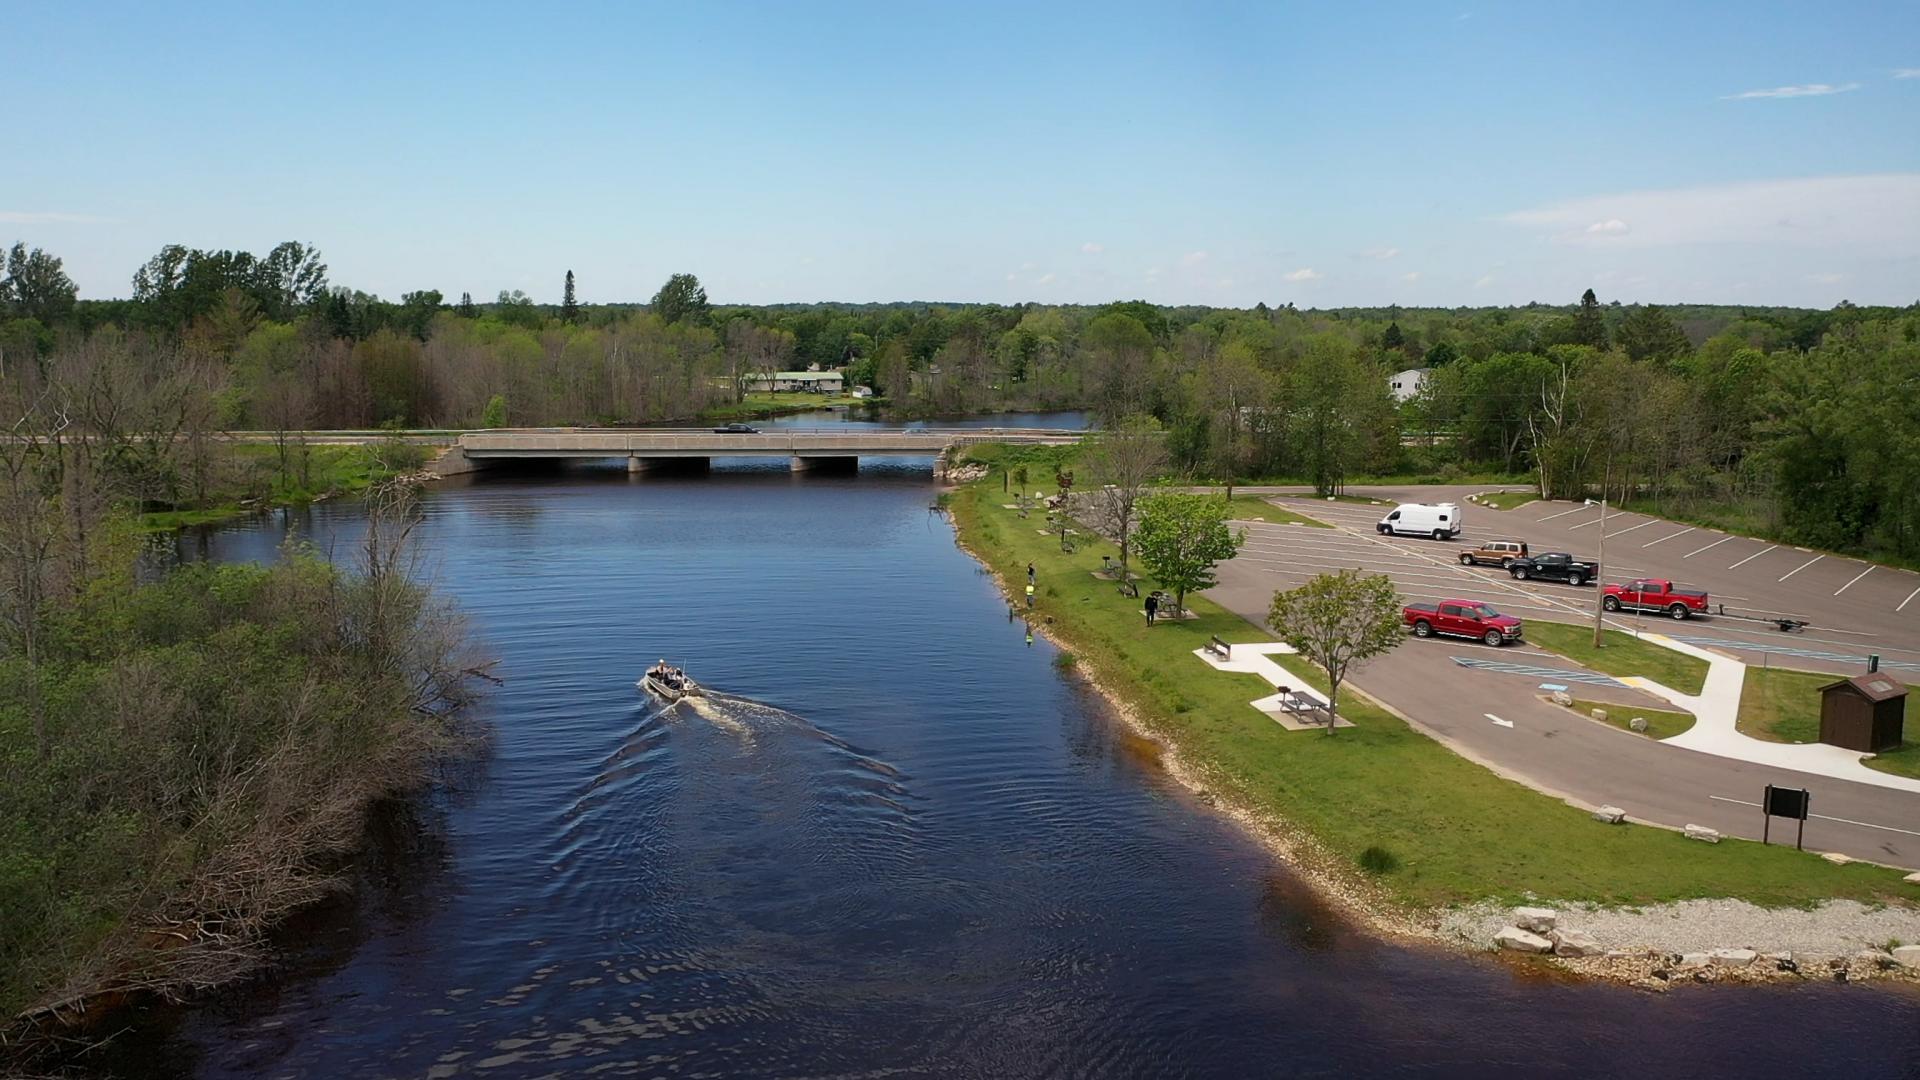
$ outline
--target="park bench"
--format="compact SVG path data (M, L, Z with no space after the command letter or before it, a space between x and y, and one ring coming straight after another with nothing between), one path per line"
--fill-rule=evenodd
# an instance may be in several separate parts
M1205 646L1208 651L1216 655L1223 661L1231 661L1231 645L1215 634Z

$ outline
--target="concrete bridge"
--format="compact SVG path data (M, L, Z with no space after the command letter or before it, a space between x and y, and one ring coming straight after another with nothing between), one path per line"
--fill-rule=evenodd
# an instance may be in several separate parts
M774 429L755 433L721 433L706 429L672 429L496 431L462 434L436 467L444 474L472 471L494 463L531 460L624 458L631 473L671 467L705 469L715 457L787 457L794 471L822 468L852 469L863 456L905 456L938 458L952 448L973 444L1067 445L1077 443L1085 433L1055 429L999 428L881 430L849 428Z

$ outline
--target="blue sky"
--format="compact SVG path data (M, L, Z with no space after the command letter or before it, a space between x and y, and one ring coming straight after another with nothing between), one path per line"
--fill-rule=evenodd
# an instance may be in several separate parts
M570 267L585 302L644 299L673 271L697 272L716 301L923 300L1328 305L1568 302L1590 284L1605 300L1807 304L1920 301L1920 4L1001 5L993 3L522 5L0 3L0 97L9 102L0 181L0 234L58 253L87 297L126 295L134 269L166 242L264 251L285 238L317 243L336 281L391 297L418 287L485 298L512 287L553 302Z

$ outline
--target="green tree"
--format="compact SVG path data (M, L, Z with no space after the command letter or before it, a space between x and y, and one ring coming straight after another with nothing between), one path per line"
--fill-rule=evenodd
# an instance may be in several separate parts
M695 275L688 273L673 274L649 302L653 310L664 322L670 324L687 321L697 324L705 324L709 307L707 293Z
M456 308L456 314L460 317L470 319L478 317L478 312L470 293L463 291L460 301Z
M67 318L74 308L78 288L63 271L62 260L39 248L29 250L23 242L15 242L4 264L5 275L0 280L0 310L19 317L35 319L44 326L51 327Z
M1654 361L1671 362L1681 359L1692 351L1691 343L1682 329L1664 309L1657 305L1643 305L1630 310L1622 320L1615 334L1615 344L1636 362Z
M1578 309L1573 318L1572 343L1591 346L1597 349L1608 348L1609 341L1603 313L1594 291L1590 287L1582 295Z
M1139 504L1150 484L1164 472L1167 462L1166 440L1159 424L1149 416L1128 417L1119 427L1096 434L1081 456L1095 486L1086 496L1095 525L1118 543L1122 582L1126 580L1132 535L1138 520Z
M1336 573L1318 575L1296 589L1274 592L1267 623L1284 641L1327 672L1329 682L1327 735L1333 735L1340 687L1354 667L1397 646L1403 638L1401 600L1388 576L1346 569Z
M503 428L507 426L507 404L504 395L495 393L488 401L480 421L480 426L489 429Z
M576 298L574 273L569 269L565 274L561 312L561 317L563 321L570 324L576 322L579 316L579 309Z
M1136 544L1141 562L1162 586L1174 591L1175 611L1184 610L1184 597L1190 592L1202 590L1216 584L1214 570L1219 562L1234 557L1245 538L1244 531L1236 533L1227 526L1227 504L1215 497L1166 491L1141 499Z

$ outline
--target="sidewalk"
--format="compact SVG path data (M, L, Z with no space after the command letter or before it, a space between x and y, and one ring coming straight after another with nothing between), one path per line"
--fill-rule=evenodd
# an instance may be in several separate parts
M1686 695L1643 677L1625 677L1619 680L1665 699L1697 717L1695 725L1683 734L1661 741L1665 744L1717 756L1877 786L1920 792L1920 781L1885 773L1861 765L1862 753L1826 744L1785 744L1756 739L1737 730L1737 719L1748 665L1738 659L1659 634L1646 633L1642 639L1707 662L1710 668L1699 696Z

